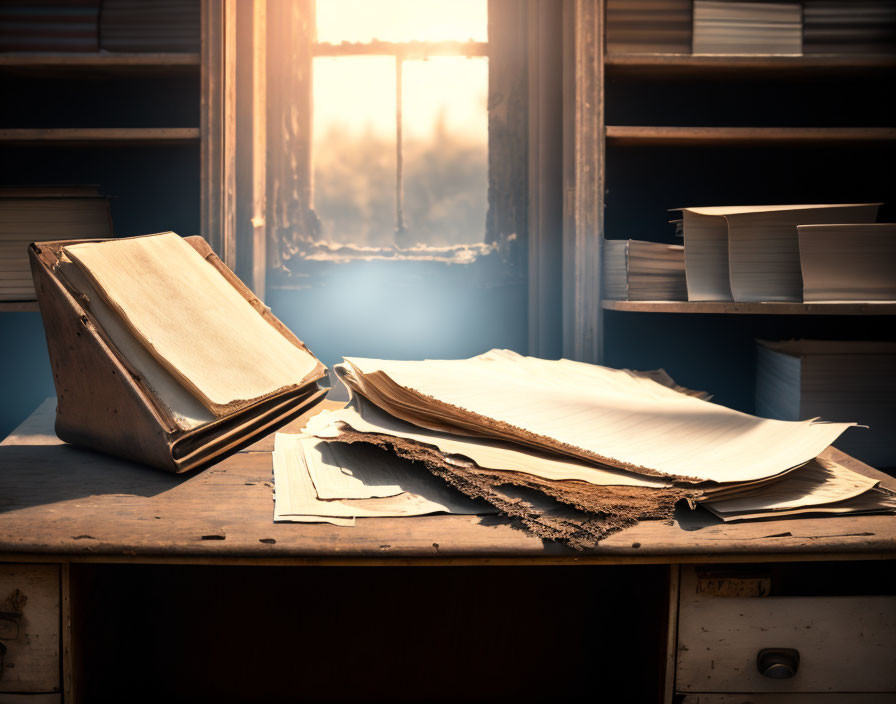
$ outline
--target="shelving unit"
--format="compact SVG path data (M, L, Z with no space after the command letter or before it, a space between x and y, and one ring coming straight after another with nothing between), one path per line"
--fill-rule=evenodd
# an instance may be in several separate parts
M805 127L714 127L636 126L608 125L606 129L606 140L619 145L715 145L762 144L835 144L865 142L896 142L896 129L881 127L835 127L829 128Z
M95 184L111 199L115 235L136 235L170 228L186 235L200 233L201 129L201 57L199 53L116 53L103 51L98 53L0 53L0 89L5 95L18 97L0 109L0 155L5 167L0 183L8 185ZM0 312L25 312L38 310L35 301L1 301Z
M601 307L606 310L657 313L703 314L778 315L896 315L896 302L842 302L820 303L765 302L751 303L723 302L708 301L704 302L672 301L632 301L604 300Z
M58 128L36 129L0 129L0 143L27 145L37 145L44 144L94 146L110 145L173 144L195 142L200 139L200 129L196 128Z
M849 72L896 69L896 55L869 54L865 55L820 54L792 56L770 55L709 55L650 53L610 53L605 58L605 69L610 76L628 73L653 74L657 75L753 72L778 73L782 72L813 73L836 71Z
M881 108L881 96L896 77L896 54L823 54L795 56L696 55L677 53L605 53L599 72L602 88L598 132L603 138L597 183L603 183L602 236L608 239L641 239L680 245L669 222L671 209L687 206L815 202L884 202L879 221L896 221L896 182L890 165L896 153L896 118ZM605 364L641 368L665 367L679 383L712 392L719 402L752 412L755 338L896 339L896 303L761 303L601 300L600 316Z
M55 72L77 72L88 71L92 73L96 71L130 73L139 72L167 72L173 70L199 70L201 63L199 53L114 53L102 52L97 54L85 53L0 53L0 71Z
M39 309L36 301L0 301L0 313L5 312L37 312Z

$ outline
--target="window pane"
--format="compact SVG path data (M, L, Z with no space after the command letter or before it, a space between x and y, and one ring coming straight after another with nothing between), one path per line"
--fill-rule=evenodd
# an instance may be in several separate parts
M423 61L408 61L403 64L404 207L408 244L450 245L482 242L484 238L488 187L488 125L487 120L488 62L486 58L439 57Z
M368 42L374 39L396 42L416 40L425 41L454 40L487 42L487 0L318 0L316 7L318 41L334 43L346 42Z
M387 246L394 242L395 217L395 63L392 57L352 57L335 58L319 57L313 63L314 104L313 131L314 206L322 225L322 239L342 243Z

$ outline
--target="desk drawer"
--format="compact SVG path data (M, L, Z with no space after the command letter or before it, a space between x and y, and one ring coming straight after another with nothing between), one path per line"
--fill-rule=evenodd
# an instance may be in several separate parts
M11 700L5 693L42 693L60 691L60 574L58 565L0 564L0 640L3 664L0 670L0 701Z
M699 590L695 570L684 570L682 574L679 611L676 686L678 692L804 692L896 692L896 596L755 597L749 598L715 596L705 590ZM757 668L757 656L762 649L793 649L799 654L797 673L790 679L775 679L762 675Z

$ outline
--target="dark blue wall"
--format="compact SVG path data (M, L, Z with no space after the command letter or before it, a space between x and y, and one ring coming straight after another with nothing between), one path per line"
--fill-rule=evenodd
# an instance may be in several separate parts
M0 354L0 391L3 401L0 405L0 437L4 437L47 397L55 395L40 314L32 311L12 313L0 313L0 339L2 343Z

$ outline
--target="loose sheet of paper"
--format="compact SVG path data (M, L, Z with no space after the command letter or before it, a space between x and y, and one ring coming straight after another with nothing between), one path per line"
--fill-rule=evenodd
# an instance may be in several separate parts
M339 525L351 525L357 517L394 517L444 513L475 515L493 513L492 509L465 497L446 485L422 467L367 445L332 444L314 438L278 433L275 437L275 447L273 455L275 494L274 520L309 522L327 522ZM382 485L377 483L385 476L393 478L401 493L392 496L364 498L364 486L373 487L372 493L382 493ZM311 474L322 482L328 494L340 493L339 487L352 496L325 500L320 497ZM346 483L338 475L350 473L355 481Z
M220 415L286 388L302 385L319 363L310 353L295 346L267 322L216 269L176 233L164 233L159 235L68 246L62 251L80 267L104 301L117 315L140 343L209 410Z
M435 447L448 457L458 456L473 462L480 468L525 473L555 481L576 480L601 485L660 487L670 486L670 481L660 478L649 478L625 471L604 469L582 462L565 459L560 456L549 456L526 448L495 440L467 437L427 430L394 418L361 397L355 396L350 407L334 411L325 411L313 417L304 430L322 439L338 437L342 425L361 433L376 433L403 438Z
M720 482L746 481L773 476L815 458L852 423L790 422L758 418L676 392L650 380L593 365L581 371L572 363L563 364L561 372L547 373L542 362L518 361L494 355L466 360L400 361L346 358L351 373L345 375L346 383L392 415L416 425L439 431L505 440L631 471Z

